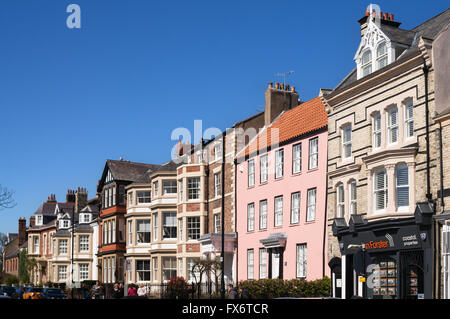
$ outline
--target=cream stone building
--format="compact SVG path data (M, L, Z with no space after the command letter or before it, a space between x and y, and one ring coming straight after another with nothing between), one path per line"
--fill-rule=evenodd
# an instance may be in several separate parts
M433 42L450 21L450 9L410 30L401 29L393 15L384 13L376 5L370 6L361 20L361 42L354 57L356 68L333 90L321 90L321 96L328 109L328 254L329 265L332 272L332 296L347 298L357 295L367 298L430 298L434 297L433 250L435 243L433 217L438 196L439 162L438 125L434 118L437 108L435 102L435 66L433 62Z

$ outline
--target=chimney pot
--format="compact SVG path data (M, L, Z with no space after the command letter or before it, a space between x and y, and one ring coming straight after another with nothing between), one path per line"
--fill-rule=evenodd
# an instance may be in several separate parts
M369 16L369 11L367 8L365 11L365 16Z
M280 84L281 90L284 90L284 83L282 83Z
M295 92L295 86L292 86L291 88L291 92Z
M389 13L389 19L390 21L394 21L394 15L391 13Z

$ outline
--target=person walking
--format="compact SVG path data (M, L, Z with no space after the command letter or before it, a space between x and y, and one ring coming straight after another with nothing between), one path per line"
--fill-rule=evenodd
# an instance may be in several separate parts
M239 297L238 293L236 288L235 287L234 289L232 284L228 284L228 299L238 299Z
M139 288L137 291L137 295L141 297L145 297L147 292L147 290L143 283L140 283Z

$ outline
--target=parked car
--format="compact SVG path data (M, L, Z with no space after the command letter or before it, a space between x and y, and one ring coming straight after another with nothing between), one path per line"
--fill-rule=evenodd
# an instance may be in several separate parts
M12 298L16 298L16 289L14 287L8 286L1 286L0 289L0 295L4 295L8 296Z
M24 286L20 286L16 288L16 298L19 299L23 299L23 295L24 293L27 289L28 288Z
M42 298L41 295L43 291L43 288L35 287L31 287L26 290L23 295L23 299L40 299Z
M66 296L63 291L59 288L44 288L41 294L41 297L45 299L65 299L66 297Z

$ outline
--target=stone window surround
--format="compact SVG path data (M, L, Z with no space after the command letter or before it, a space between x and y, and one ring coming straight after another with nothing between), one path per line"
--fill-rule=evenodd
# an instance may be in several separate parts
M370 155L387 149L396 148L400 148L406 144L417 143L417 136L405 138L405 106L408 101L412 100L414 105L416 105L416 101L411 90L398 96L393 100L391 99L385 103L381 103L367 110L371 123L371 141L372 149L369 154ZM388 122L388 110L396 106L398 110L398 139L396 143L388 144L387 136L388 132L387 128ZM380 112L381 120L381 147L374 149L373 146L373 139L372 135L373 131L373 116Z
M337 161L337 166L339 167L348 164L353 163L354 159L353 148L354 150L353 132L355 129L354 118L353 114L350 114L341 119L337 120L336 125L337 129L337 133L339 137L339 158ZM352 148L351 156L347 158L344 158L343 149L343 129L350 124L351 128L352 136L351 140Z
M356 181L357 185L358 186L358 181L359 171L346 175L341 177L333 181L333 189L335 192L334 196L335 196L334 218L338 218L337 214L338 210L337 206L338 202L338 191L337 189L339 185L343 185L344 187L344 217L348 223L350 216L350 191L349 193L350 184L352 181ZM358 187L357 188L357 199L358 197Z
M374 219L388 216L409 215L414 214L415 192L415 164L414 155L409 158L399 160L396 158L392 157L384 161L384 163L376 163L368 164L366 169L367 181L367 219ZM374 172L382 168L386 169L387 182L388 196L388 200L386 209L378 211L374 211L374 196L373 192L374 186L373 187ZM396 207L396 196L395 192L396 188L396 170L397 166L406 164L408 167L409 189L409 208Z

